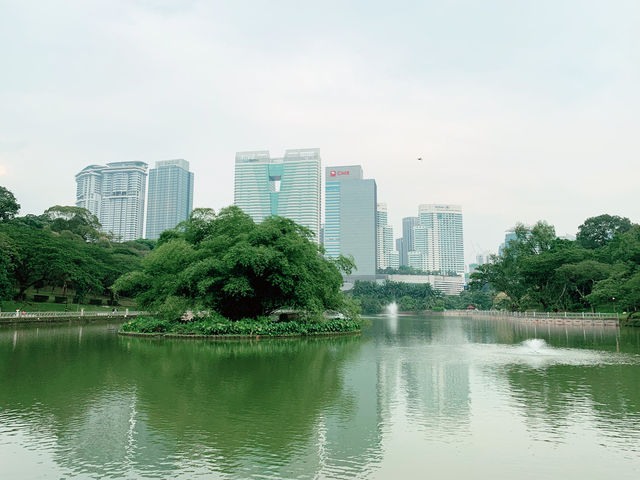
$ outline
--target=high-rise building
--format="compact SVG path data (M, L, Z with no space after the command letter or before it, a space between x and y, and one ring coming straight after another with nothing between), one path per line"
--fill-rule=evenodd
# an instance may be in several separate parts
M100 214L102 193L102 172L107 167L98 165L91 165L86 167L79 173L75 176L77 184L76 199L76 206L84 208L88 210L94 215L99 218Z
M449 273L464 274L463 226L461 206L457 205L419 205L419 222L421 227L426 227L426 250L428 270ZM416 227L413 232L417 232Z
M235 175L234 204L238 206L256 222L260 222L271 216L282 216L290 219L312 231L316 241L319 241L321 209L321 199L320 188L321 182L320 165L321 161L319 149L297 149L295 150L286 150L283 158L270 158L269 151L237 152L235 162Z
M94 165L88 166L76 175L77 186L76 205L86 208L97 216L102 226L102 230L113 235L117 241L127 241L142 238L143 235L147 164L143 162L131 161L110 163L105 166Z
M390 256L393 251L395 253L393 239L393 227L388 224L388 218L387 205L384 203L377 203L376 218L377 227L376 231L377 241L377 269L385 269L390 267Z
M115 162L107 164L107 168L102 171L102 193L101 212L99 218L104 231L111 233L117 239L121 241L135 240L143 237L147 167L147 163L132 161L130 162Z
M408 265L408 251L415 251L415 246L413 228L419 224L419 217L406 217L402 219L402 247L396 249L400 251L400 265Z
M189 217L193 207L193 186L194 174L189 171L189 163L182 159L157 161L155 167L149 171L148 202L147 206L146 239L157 239L166 230L174 227Z
M377 192L375 180L371 179L364 179L361 166L350 165L344 166L326 167L325 172L325 210L324 245L327 257L336 259L340 254L353 256L356 268L352 275L353 279L363 279L374 280L376 272L376 200Z

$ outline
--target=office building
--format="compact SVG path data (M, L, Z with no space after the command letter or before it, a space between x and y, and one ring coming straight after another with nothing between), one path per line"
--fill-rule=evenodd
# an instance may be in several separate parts
M378 203L376 211L376 220L377 226L376 230L377 244L377 268L380 269L392 268L390 258L393 252L398 252L394 250L393 231L393 227L388 224L388 218L387 205L384 203Z
M424 242L418 247L418 238L415 239L416 245L416 250L422 251L426 256L427 271L436 271L446 274L451 273L464 274L464 257L462 211L460 205L442 205L430 204L419 206L419 221L420 227L426 227L426 231L422 232ZM414 227L414 235L418 233L418 227Z
M350 279L374 280L376 272L376 208L377 190L375 180L363 178L362 167L354 165L327 167L325 171L325 210L324 245L327 258L337 258L340 254L353 256L356 268Z
M320 188L321 182L320 165L321 161L319 149L298 149L294 150L286 150L283 158L271 158L268 151L237 152L235 162L234 204L250 215L255 222L260 222L271 216L282 216L310 229L314 233L315 241L319 241L321 209L321 199Z
M193 207L193 188L194 174L189 171L189 163L182 159L157 161L155 167L149 171L148 201L147 205L146 238L151 239L157 239L164 230L173 228L180 223L188 219Z
M94 165L84 168L76 177L77 186L76 205L86 208L97 216L102 226L103 231L112 235L116 241L126 241L138 239L143 237L147 166L144 162L131 161L107 163L106 167Z
M406 217L402 219L402 230L401 247L397 243L396 248L400 253L400 265L408 266L408 251L415 251L413 228L419 225L419 217Z

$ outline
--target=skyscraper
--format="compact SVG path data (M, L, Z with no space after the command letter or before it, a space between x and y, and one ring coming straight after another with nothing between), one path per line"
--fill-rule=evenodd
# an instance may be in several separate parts
M283 158L271 158L268 151L239 152L236 154L235 169L234 203L258 223L271 216L280 216L288 218L310 229L314 234L316 241L319 241L321 208L320 187L321 183L320 166L321 159L319 149L298 149L294 150L286 150Z
M425 227L425 238L420 251L426 252L428 270L446 273L454 272L458 274L464 274L464 257L462 211L459 205L430 205L419 205L419 222L421 227ZM417 227L414 227L414 233L417 233ZM418 237L414 240L418 243Z
M400 251L400 265L408 265L408 252L416 250L415 249L414 233L413 228L419 224L419 217L406 217L402 219L402 237L401 241L402 245L401 249L397 249Z
M102 193L101 212L99 218L104 231L111 233L117 239L121 241L135 240L143 237L147 167L147 163L131 161L132 162L116 162L107 164L107 168L102 171Z
M88 210L94 215L99 218L100 214L102 194L102 172L107 167L98 165L89 165L75 176L77 184L76 199L76 206L84 208Z
M157 161L155 167L149 171L149 183L146 230L146 239L157 239L163 231L174 227L188 218L193 207L193 184L194 174L189 171L189 163L182 159Z
M378 203L376 212L377 230L377 269L385 269L390 267L397 262L397 255L393 254L393 260L391 260L392 252L397 252L394 250L393 237L393 227L388 224L388 218L387 205L384 203Z
M336 259L340 254L353 256L357 268L352 275L355 279L363 279L374 280L376 272L376 204L377 190L375 180L371 179L364 179L361 166L346 166L326 167L326 173L324 245L327 257Z
M146 189L147 163L132 161L130 162L117 162L109 163L106 167L95 165L88 166L76 175L77 186L76 205L86 208L97 216L104 232L113 234L116 240L121 241L135 240L143 236L145 196Z

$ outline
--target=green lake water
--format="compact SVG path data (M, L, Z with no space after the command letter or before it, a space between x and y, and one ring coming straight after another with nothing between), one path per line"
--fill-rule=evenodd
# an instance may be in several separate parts
M501 321L407 315L386 315L373 318L360 336L222 343L200 340L170 340L122 337L114 333L118 325L103 323L0 327L0 479L71 478L379 478L604 479L640 479L640 329L529 326Z

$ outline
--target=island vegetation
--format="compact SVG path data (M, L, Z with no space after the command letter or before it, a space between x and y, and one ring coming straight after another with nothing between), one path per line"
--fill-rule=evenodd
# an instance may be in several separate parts
M154 249L142 261L139 268L120 277L113 287L114 293L134 296L142 309L154 313L152 317L140 317L123 325L122 332L194 335L305 335L356 331L360 329L357 305L342 293L343 272L349 273L353 267L352 261L342 256L336 259L325 259L322 248L314 240L310 230L282 217L271 217L258 224L237 207L227 207L217 213L210 209L196 209L188 220L174 229L163 233Z

